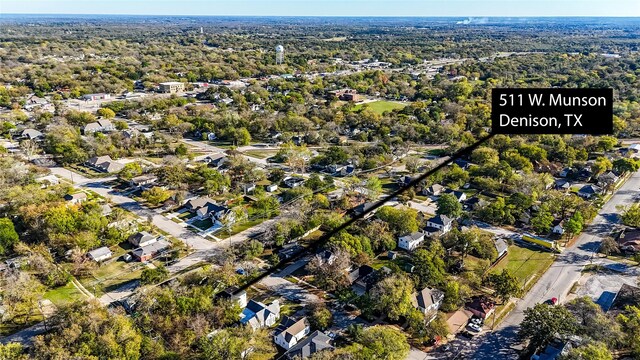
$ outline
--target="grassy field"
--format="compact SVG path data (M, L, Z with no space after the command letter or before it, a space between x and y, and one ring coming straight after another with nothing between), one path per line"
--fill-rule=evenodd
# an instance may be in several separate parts
M531 286L536 282L531 279L537 279L549 268L555 259L554 254L540 250L534 250L515 245L509 246L508 254L490 271L494 273L499 272L506 268L517 277L523 286L527 283L527 288Z
M261 159L265 159L269 157L275 156L278 152L278 151L279 150L276 149L272 150L250 150L243 152L243 154L256 158Z
M67 283L69 284L48 291L45 293L44 298L50 300L55 306L60 307L73 302L84 299L85 297L73 284L72 282Z
M358 110L363 107L366 106L375 113L382 114L385 112L390 111L397 109L403 109L406 105L400 103L388 101L376 101L368 103L356 105L354 109Z
M111 261L111 262L103 264L97 269L93 271L92 276L79 278L78 279L83 286L90 292L95 292L95 296L101 296L105 292L116 288L132 280L139 279L143 269L144 269L144 265L138 262L126 263L122 261Z

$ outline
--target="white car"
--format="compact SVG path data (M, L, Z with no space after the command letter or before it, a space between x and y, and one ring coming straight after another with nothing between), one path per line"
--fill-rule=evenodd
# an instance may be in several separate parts
M474 323L469 323L466 327L473 331L478 333L482 331L482 327Z

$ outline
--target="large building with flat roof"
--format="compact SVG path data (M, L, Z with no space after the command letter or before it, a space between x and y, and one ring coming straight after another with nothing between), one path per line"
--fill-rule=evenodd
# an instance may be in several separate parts
M179 93L184 91L185 89L185 84L181 82L164 82L159 84L159 86L160 92L165 93Z

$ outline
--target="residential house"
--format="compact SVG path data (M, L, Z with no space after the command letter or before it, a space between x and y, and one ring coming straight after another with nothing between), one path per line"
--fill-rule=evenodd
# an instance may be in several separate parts
M279 250L277 254L280 260L284 260L288 259L292 257L304 248L302 246L296 242L292 242L282 246L284 247L280 250Z
M438 232L443 235L449 232L452 228L453 219L452 219L445 215L437 215L427 220L427 232L431 234Z
M571 168L567 167L568 168L563 168L558 174L559 177L564 178L570 177L573 173L573 171Z
M490 203L476 196L473 196L465 201L463 207L463 209L468 211L471 210L477 210L486 206Z
M554 234L563 235L565 231L564 230L564 219L555 219L552 224L552 233Z
M85 193L76 193L74 194L68 194L64 196L64 200L68 203L74 205L80 204L81 203L87 200L87 194Z
M160 92L165 93L179 93L184 91L185 89L185 84L181 82L164 82L159 84L159 88Z
M584 185L581 189L580 188L577 194L581 197L585 199L590 199L594 196L601 193L601 189L598 186L590 184L586 184L588 185Z
M616 184L618 182L619 178L616 174L611 171L608 171L598 177L598 186L605 188L608 186Z
M149 174L145 174L147 175L142 175L132 178L129 182L130 186L133 187L140 189L145 189L152 185L156 183L158 179L156 176Z
M556 190L558 190L565 191L570 189L571 187L571 182L565 179L558 179L554 182L554 186Z
M482 319L485 319L491 315L495 310L496 304L491 300L487 297L483 296L477 296L470 302L465 305L466 309L470 311L474 315Z
M427 287L422 290L414 294L412 299L413 305L425 315L428 322L429 322L435 318L437 311L440 307L444 298L444 293L437 289Z
M634 253L640 252L640 229L624 228L618 236L617 239L618 246L620 250L625 252Z
M228 161L228 157L224 154L222 153L218 153L220 154L215 154L208 156L203 160L207 163L208 163L209 167L215 168L219 168L223 165Z
M250 194L254 192L256 188L256 185L252 183L250 184L245 184L242 186L244 194Z
M157 241L157 238L151 234L146 231L142 231L129 236L128 241L132 246L137 247L142 247L148 245Z
M448 189L444 191L447 194L452 194L458 201L459 202L464 202L467 198L466 193L449 189Z
M307 358L316 353L325 350L332 350L335 348L330 344L331 338L321 331L315 331L291 348L285 355L288 360L301 359Z
M113 211L110 205L108 204L102 204L101 207L101 212L102 216L107 216L111 215L112 211Z
M267 305L254 300L250 300L245 308L240 315L240 323L243 325L250 325L254 330L275 325L280 316L280 305L278 300L274 300L271 304Z
M21 136L24 139L34 140L34 141L38 140L42 140L44 137L43 133L37 130L33 129L26 129L22 131Z
M97 171L109 173L113 173L121 171L124 167L124 165L116 161L112 160L110 156L106 155L104 156L98 156L90 158L85 164L85 165L94 169Z
M111 98L111 95L106 93L97 93L95 94L87 94L82 96L81 99L87 101L105 100Z
M345 101L356 102L360 100L360 98L356 90L354 89L349 89L345 88L347 89L342 89L330 91L329 93L333 96L334 96L340 100Z
M626 284L622 284L622 285L616 294L611 303L608 307L604 309L608 314L613 316L626 311L628 306L640 306L640 287L638 287Z
M572 348L579 346L583 342L581 338L576 336L572 336L567 339L561 339L557 338L551 341L545 348L541 353L535 354L531 356L530 360L555 360L560 358L568 354Z
M404 249L408 251L412 251L418 247L425 239L425 233L421 232L422 231L419 231L400 237L398 241L398 247Z
M433 196L439 196L445 188L442 185L438 184L434 184L429 187L424 188L422 193L426 196L432 195Z
M460 159L457 159L452 163L458 166L464 170L468 170L471 165L472 164L468 161Z
M389 268L383 267L379 270L376 270L371 267L367 265L362 265L357 269L350 273L348 277L352 285L352 290L359 296L361 296L368 292L387 274L391 271Z
M132 251L132 255L140 262L145 262L150 260L160 254L167 249L170 248L171 244L164 240L158 240L151 243L135 249Z
M577 180L581 181L586 182L590 181L593 176L593 174L590 168L586 167L586 168L581 169L576 176Z
M336 256L332 251L328 250L324 250L317 254L317 256L319 256L323 263L330 265L335 261L336 257Z
M109 248L105 246L106 247L102 247L89 251L86 255L92 260L98 262L104 261L112 257L113 254Z
M502 238L495 238L494 241L494 245L496 249L497 253L497 259L499 259L503 257L508 251L508 243Z
M83 129L83 133L86 135L91 134L97 132L110 132L116 130L115 127L110 120L105 119L101 119L96 122L93 122L86 125Z
M216 204L215 201L207 197L200 197L198 198L189 200L185 204L185 208L191 212L196 214L197 218L203 220L201 219L211 218L215 222L222 224L223 222L232 223L235 221L235 217L232 211L226 206Z
M286 350L290 349L306 336L310 333L310 325L308 321L305 317L297 321L289 317L285 316L282 322L275 332L274 340L276 344Z
M267 192L273 192L277 191L278 187L278 185L274 184L269 184L271 185L267 185L265 189L266 189Z
M283 180L285 185L290 188L295 188L302 185L305 181L305 179L300 177L288 177Z
M242 290L243 291L238 292L238 288L234 286L227 288L217 295L220 298L231 300L236 302L240 308L245 308L247 305L247 295L246 291Z
M30 111L35 110L33 109L39 108L42 110L48 111L52 110L52 105L47 99L43 98L33 95L31 95L26 101L24 106L23 107L25 110Z
M352 209L353 215L356 216L360 216L364 214L364 220L373 216L377 210L377 207L375 210L371 211L370 212L371 208L377 203L371 202L366 202L359 205Z

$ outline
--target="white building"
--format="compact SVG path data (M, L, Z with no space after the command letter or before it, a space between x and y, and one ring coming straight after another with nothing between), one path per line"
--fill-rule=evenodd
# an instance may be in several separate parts
M305 317L297 321L287 317L286 316L281 325L276 331L274 338L275 343L284 349L288 350L295 345L302 339L310 333L310 325Z
M106 260L112 257L113 254L112 254L111 250L107 247L102 247L95 249L87 253L88 257L94 261L99 262Z
M412 251L418 247L425 239L425 234L419 231L400 237L398 241L398 247L404 249L408 251Z

